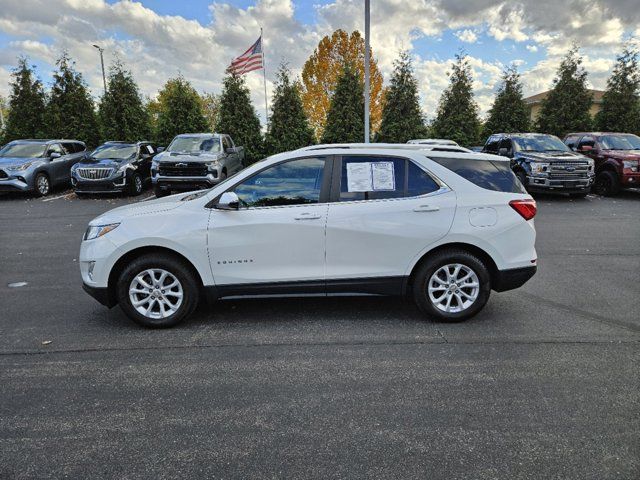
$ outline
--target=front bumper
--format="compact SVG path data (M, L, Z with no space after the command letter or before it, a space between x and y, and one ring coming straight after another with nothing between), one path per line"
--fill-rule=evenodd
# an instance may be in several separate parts
M525 284L528 280L534 276L537 270L537 266L533 265L533 266L504 270L498 270L493 278L492 289L498 292L501 292L515 289L520 287Z
M211 173L203 177L201 176L161 176L157 174L152 177L152 181L154 185L162 188L187 191L202 188L209 188L216 185L220 182L220 176Z
M627 187L640 187L640 173L631 173L629 174L623 174L622 177L622 183L621 181L622 186Z
M21 177L17 178L12 178L0 179L0 191L5 192L24 192L32 190L33 188L27 181L27 180Z
M85 283L83 283L83 290L86 292L101 304L110 308L111 308L117 304L117 301L111 293L107 287L96 287L88 285Z
M530 191L557 191L565 193L583 193L589 191L594 181L594 175L590 175L589 177L585 178L568 179L537 176L527 176L527 189Z
M126 189L127 183L126 175L122 174L117 174L107 179L94 180L90 180L79 177L74 173L71 177L71 182L75 191L79 193L107 193L120 192Z

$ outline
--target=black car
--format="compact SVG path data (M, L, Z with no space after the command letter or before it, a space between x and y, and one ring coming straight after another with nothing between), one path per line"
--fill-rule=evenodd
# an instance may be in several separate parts
M139 195L143 190L145 185L150 183L150 172L152 159L159 151L155 145L147 141L142 141L133 143L112 141L105 143L97 148L83 160L75 165L71 170L72 184L77 194L111 193L116 192L126 192L132 195Z
M560 139L552 135L535 133L501 133L491 135L483 148L483 152L507 157L511 159L511 165L512 169L521 182L529 191L569 193L573 196L585 196L590 190L594 177L594 164L592 160L580 154L571 151Z

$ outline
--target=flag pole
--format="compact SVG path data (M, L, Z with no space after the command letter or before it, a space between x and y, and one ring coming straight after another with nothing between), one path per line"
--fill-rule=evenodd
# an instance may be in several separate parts
M370 139L369 125L370 111L370 43L369 39L370 33L370 0L365 0L365 46L364 69L364 143L369 143Z
M262 55L263 73L264 88L265 104L265 121L267 130L269 126L268 109L267 91L266 82L266 66L264 52L264 47L263 30L261 26L260 30L261 48Z

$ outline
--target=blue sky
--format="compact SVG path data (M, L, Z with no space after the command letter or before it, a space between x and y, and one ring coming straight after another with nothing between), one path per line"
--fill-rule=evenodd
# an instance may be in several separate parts
M217 93L226 67L231 59L246 49L257 37L261 25L265 30L265 51L268 68L285 59L296 75L322 37L339 28L350 31L363 28L363 0L191 0L187 1L149 0L4 0L0 15L0 95L7 96L11 70L20 54L28 56L45 85L49 85L56 58L63 49L69 52L96 97L100 96L102 82L97 52L91 45L97 42L105 48L107 65L116 54L132 69L144 95L153 97L167 79L181 72L198 90ZM636 0L517 0L372 0L372 49L384 77L388 79L399 49L407 49L412 53L425 115L432 116L443 88L447 85L446 72L454 55L462 49L468 54L474 71L476 99L483 113L489 107L503 67L514 62L522 72L526 95L549 89L561 57L574 42L580 45L592 87L603 88L616 56L625 40L640 33L640 12ZM254 72L246 76L258 112L263 102L261 72ZM270 89L274 69L267 68Z

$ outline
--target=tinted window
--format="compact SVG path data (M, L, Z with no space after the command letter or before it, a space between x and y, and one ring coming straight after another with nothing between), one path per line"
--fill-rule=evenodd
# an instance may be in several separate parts
M342 160L341 185L339 201L369 200L404 197L405 162L405 158L364 156L344 156Z
M61 155L65 155L65 152L62 147L58 144L50 144L47 152L49 156L52 153L58 153Z
M578 136L573 135L566 138L564 142L567 146L573 150L575 150L577 147Z
M500 142L499 149L506 149L508 154L512 152L512 143L510 139L506 138Z
M251 177L235 187L233 191L237 194L243 207L254 207L277 206L311 204L319 202L324 172L325 159L315 158L306 158L282 163L268 168Z
M578 147L579 148L586 146L594 147L595 145L595 141L594 137L588 136L584 136L581 140Z
M222 137L223 148L228 149L226 148L231 148L231 144L228 138L228 137L224 136L226 137Z
M423 170L412 162L408 161L408 181L407 196L410 197L424 195L438 190L439 188L438 184Z
M491 153L496 153L497 155L498 150L498 146L500 142L500 137L496 135L492 135L494 136L490 136L485 145L484 150L485 151Z
M77 146L75 143L71 142L66 142L62 144L62 145L67 154L71 154L75 153L79 150L77 150Z
M494 161L470 159L446 158L431 157L431 159L478 186L490 190L503 192L522 193L526 192L511 170L509 161Z

